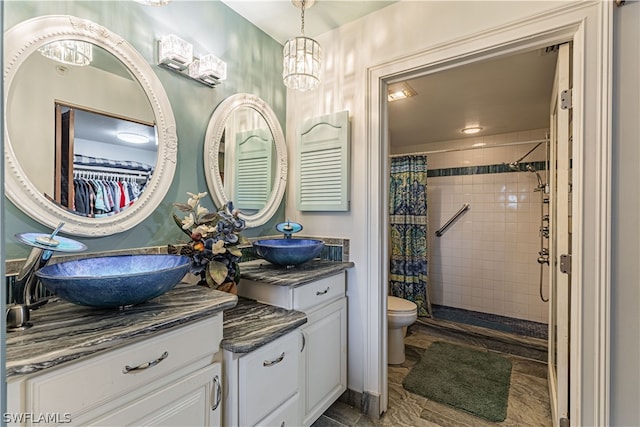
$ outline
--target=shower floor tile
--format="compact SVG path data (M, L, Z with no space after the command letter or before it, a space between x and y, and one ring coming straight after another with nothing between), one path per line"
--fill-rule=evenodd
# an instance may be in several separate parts
M479 312L445 306L432 305L434 319L438 319L467 324L510 333L547 340L548 338L548 326L547 324L508 317L492 314Z

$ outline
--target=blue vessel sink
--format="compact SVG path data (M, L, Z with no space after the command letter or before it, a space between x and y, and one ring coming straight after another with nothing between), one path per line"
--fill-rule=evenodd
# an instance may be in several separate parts
M43 267L35 273L44 286L50 291L65 300L80 305L103 308L123 307L142 303L161 295L176 286L190 269L191 258L180 255L158 254L159 255L129 255L88 258L58 263Z
M257 254L271 263L282 266L295 266L306 262L318 256L324 246L323 241L312 239L288 239L274 239L256 240L253 244Z

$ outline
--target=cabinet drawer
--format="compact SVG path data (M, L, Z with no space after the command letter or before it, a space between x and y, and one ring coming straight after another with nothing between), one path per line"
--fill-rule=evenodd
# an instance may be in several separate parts
M262 427L295 427L301 425L301 415L299 403L299 394L297 394L275 411L259 422L258 425Z
M217 352L222 338L222 313L195 324L178 328L174 330L73 364L26 380L26 411L36 413L70 413L72 418L109 401L140 388L156 380L160 380L200 359Z
M275 410L298 391L298 383L300 364L301 336L300 332L296 330L242 357L239 362L239 385L240 425L251 426Z
M341 273L336 275L328 277L306 284L300 286L293 289L293 309L303 311L332 301L345 295L345 273Z

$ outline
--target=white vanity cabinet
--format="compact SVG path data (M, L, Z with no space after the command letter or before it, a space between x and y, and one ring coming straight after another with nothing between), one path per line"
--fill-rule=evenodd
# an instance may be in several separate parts
M301 358L302 338L299 329L294 330L248 353L235 353L227 350L223 351L224 358L225 386L223 394L224 407L223 416L223 425L228 426L300 426L301 418L299 407L300 383L299 379Z
M306 312L308 322L300 327L303 334L303 344L301 370L300 410L302 415L302 425L309 426L330 406L335 402L346 389L347 383L347 321L346 272L342 272L296 286L287 286L264 283L243 278L239 291L242 296L276 306Z
M222 382L220 345L223 325L222 313L184 326L180 326L139 341L37 373L8 379L8 413L29 414L31 419L9 425L40 426L46 425L159 426L219 426L221 418L221 400ZM50 422L34 422L35 417L50 417Z

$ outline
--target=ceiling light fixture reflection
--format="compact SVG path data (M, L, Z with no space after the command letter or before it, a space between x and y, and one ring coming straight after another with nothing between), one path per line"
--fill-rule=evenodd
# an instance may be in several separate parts
M143 144L149 142L149 138L147 136L130 132L117 132L117 138L125 142L135 144Z
M92 45L87 42L76 40L60 40L46 44L37 50L45 57L65 64L77 66L85 66L90 64L93 58Z
M462 129L461 132L468 135L479 133L484 128L477 126L473 126L475 127L470 127Z

